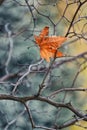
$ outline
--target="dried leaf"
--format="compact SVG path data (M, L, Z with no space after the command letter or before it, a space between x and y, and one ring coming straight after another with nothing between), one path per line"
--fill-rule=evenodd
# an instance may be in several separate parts
M37 43L40 48L40 54L41 58L45 59L47 62L50 62L50 58L54 58L55 57L55 53L56 53L56 57L62 57L63 55L64 54L57 49L60 48L63 43L64 42L65 42L67 38L66 37L58 36L48 36L49 32L49 27L45 26L47 27L44 27L44 28L39 35L39 36L34 35L36 36L34 36L36 43L36 45Z

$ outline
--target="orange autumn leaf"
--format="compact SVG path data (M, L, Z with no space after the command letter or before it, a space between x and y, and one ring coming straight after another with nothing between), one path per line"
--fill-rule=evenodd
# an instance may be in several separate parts
M35 38L36 43L37 43L40 47L42 43L43 45L43 42L42 42L47 35L48 37L49 31L49 27L46 26L41 32L39 36L34 35L36 36L34 36Z
M62 57L63 55L64 54L57 49L60 48L64 41L65 42L66 41L66 37L58 36L48 36L49 32L49 27L45 26L47 27L44 27L44 28L39 35L39 36L34 35L36 36L34 36L36 44L38 44L38 45L40 48L40 54L41 58L45 59L46 61L50 62L50 58L54 58L56 52L56 57Z

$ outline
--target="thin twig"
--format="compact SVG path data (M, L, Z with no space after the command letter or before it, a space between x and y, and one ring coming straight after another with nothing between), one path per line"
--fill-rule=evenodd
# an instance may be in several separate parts
M83 1L82 3L80 2L78 7L74 14L74 15L71 22L69 27L65 36L67 37L71 28L73 24L74 20L76 17L80 9L87 1L87 0Z
M55 95L60 93L61 92L65 92L65 91L69 92L72 91L70 92L82 91L87 92L87 88L63 88L61 89L60 89L52 93L47 97L51 98L55 96Z
M9 50L8 57L5 64L5 68L6 74L10 73L8 71L9 62L10 63L13 51L13 40L11 34L12 36L12 32L13 31L9 30L9 24L8 22L5 26L5 30L7 33L9 41Z
M12 125L17 121L18 117L22 116L26 111L26 109L24 109L21 113L17 115L18 116L14 118L16 119L14 119L9 122L8 123L4 129L4 130L8 130L11 125Z
M32 114L30 110L30 109L26 103L24 103L24 105L28 114L32 127L33 128L35 128L35 124L33 119Z
M16 83L16 84L12 92L13 95L17 89L18 85L22 82L25 77L30 74L31 70L32 72L31 68L40 64L43 62L43 59L42 59L37 63L29 65L28 69L26 73L23 73L25 74L21 76Z

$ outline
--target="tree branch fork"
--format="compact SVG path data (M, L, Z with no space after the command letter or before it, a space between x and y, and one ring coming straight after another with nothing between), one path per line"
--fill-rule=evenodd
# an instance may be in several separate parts
M0 94L0 100L10 100L22 103L25 107L25 109L26 107L28 111L28 108L26 104L28 101L36 101L34 100L39 101L41 101L53 106L56 108L65 108L72 112L74 116L74 118L73 118L69 121L65 123L61 126L57 126L58 129L61 129L74 124L80 120L82 120L87 121L87 113L79 112L81 111L74 107L71 102L65 103L56 102L47 97L33 95L31 96L20 97L11 95L4 94ZM31 119L31 125L33 121L32 116L31 118L30 117L29 115L30 120ZM78 89L78 91L82 91L80 90L84 91L84 89ZM35 126L33 123L32 127L37 127L39 126ZM68 92L68 89L63 89L66 91L67 90ZM71 89L72 91L72 88ZM87 88L86 89L87 91ZM69 90L70 92L70 89ZM77 89L76 90L77 92Z

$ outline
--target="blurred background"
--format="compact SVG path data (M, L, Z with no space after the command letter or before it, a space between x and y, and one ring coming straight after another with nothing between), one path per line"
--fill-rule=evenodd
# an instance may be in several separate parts
M45 85L48 87L43 91L42 95L46 97L50 95L53 92L59 89L64 88L87 88L86 83L87 85L87 71L86 54L85 58L81 57L71 61L63 63L65 64L57 65L62 61L80 54L86 52L87 48L87 2L84 0L21 0L6 0L1 2L0 7L0 80L0 94L11 94L14 88L14 85L18 80L27 70L29 65L36 63L40 60L40 56L39 47L35 43L34 35L39 35L41 31L45 26L49 26L49 36L55 35L60 36L67 36L68 39L65 45L59 49L65 54L65 57L56 59L55 64L48 76ZM56 109L56 108L44 102L38 101L30 101L28 105L31 111L33 119L36 125L44 126L52 128L56 128L56 125L61 125L71 119L74 115L72 112L64 108L60 108ZM12 101L8 101L2 100L0 103L0 130L32 130L31 124L28 118L27 112L22 104L17 102ZM35 95L37 92L49 65L44 59L44 62L39 65L32 68L33 72L28 75L18 87L16 92L16 96L21 96L19 97ZM81 111L86 112L87 108L87 92L76 92L70 92L63 92L59 93L53 97L52 97L54 101L65 103L72 102L75 107ZM83 130L87 127L87 123L82 121L71 127L64 128L64 130ZM85 3L80 7L78 12L76 16L75 15L77 9L81 2ZM34 130L43 130L41 128L40 128ZM12 74L14 76L7 76ZM71 24L70 30L68 30ZM73 21L74 15L75 19Z

